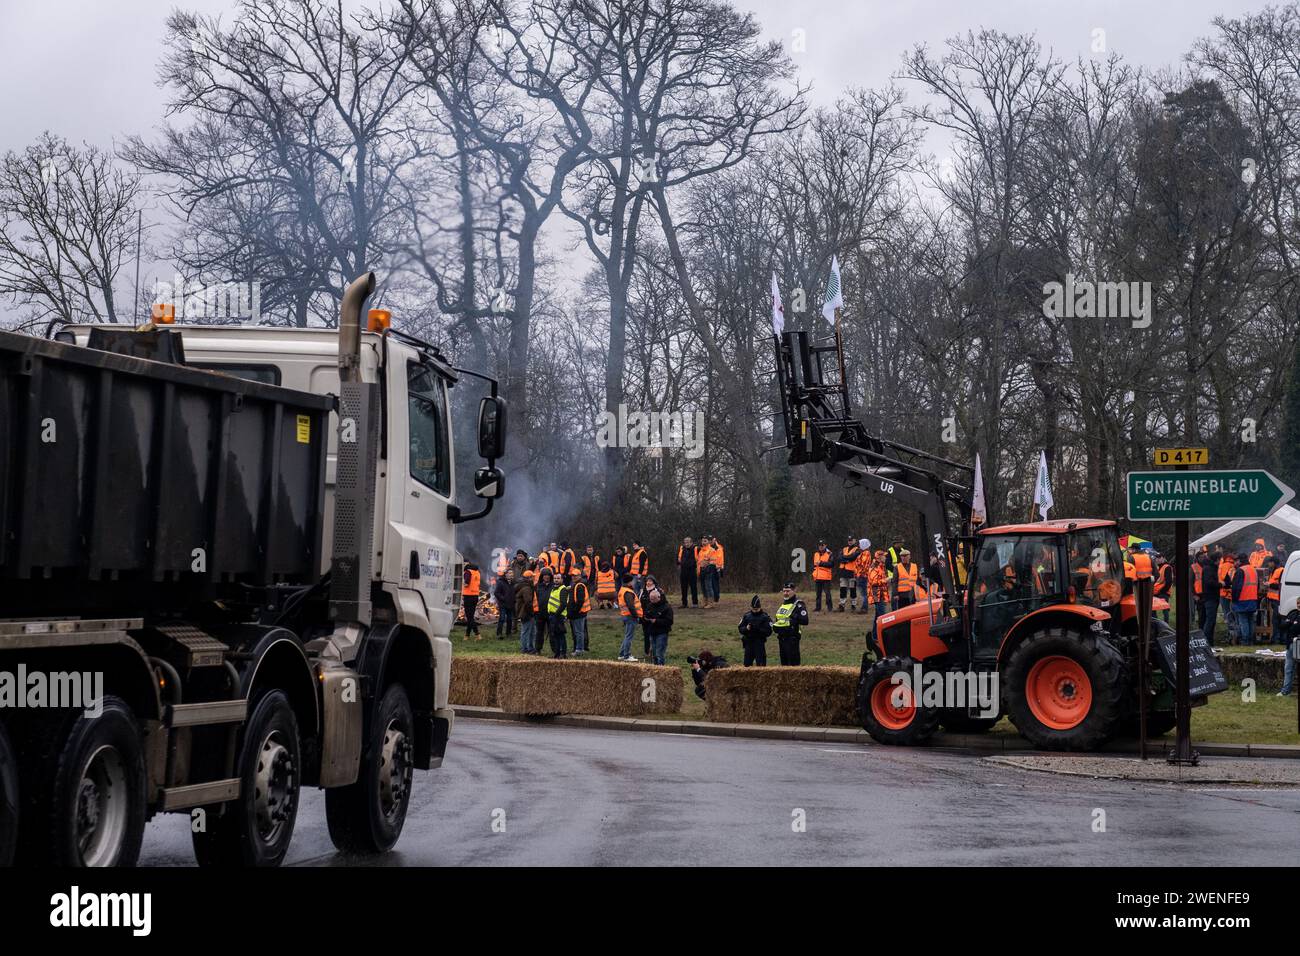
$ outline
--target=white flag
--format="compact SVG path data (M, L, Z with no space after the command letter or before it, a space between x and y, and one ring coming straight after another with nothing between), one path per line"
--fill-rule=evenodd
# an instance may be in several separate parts
M829 322L833 322L835 310L844 306L841 283L840 268L837 257L833 256L830 275L823 302L822 312L825 319Z
M977 452L975 462L973 495L971 513L972 524L986 524L988 519L982 476L982 469L980 457Z
M1034 503L1038 508L1043 521L1047 519L1048 511L1054 506L1045 451L1040 451L1040 461L1035 488Z
M773 270L771 287L772 303L772 324L775 335L779 336L783 333L784 321L784 312L780 295L777 274Z

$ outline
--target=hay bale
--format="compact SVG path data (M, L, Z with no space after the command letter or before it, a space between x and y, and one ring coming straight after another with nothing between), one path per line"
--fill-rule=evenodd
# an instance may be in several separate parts
M451 670L449 697L451 705L487 707L497 706L496 689L501 667L506 658L473 656L453 656Z
M833 666L757 667L746 668L733 666L710 671L705 682L707 719L715 722L812 726L858 726L855 704L856 689L859 673L858 668Z
M1224 653L1217 658L1230 688L1241 688L1242 681L1249 678L1255 680L1258 690L1274 692L1281 689L1284 676L1285 656L1268 656L1251 653Z
M616 661L527 658L503 659L496 687L496 702L505 712L538 716L568 714L615 716L638 716L679 712L683 699L683 680L680 668ZM645 700L649 687L643 682L652 679L653 701Z

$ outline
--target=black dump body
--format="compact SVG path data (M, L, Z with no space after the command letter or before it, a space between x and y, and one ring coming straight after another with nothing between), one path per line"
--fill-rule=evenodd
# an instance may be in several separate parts
M326 430L333 399L168 363L0 331L0 618L57 614L81 616L148 616L184 613L213 600L246 601L259 585L313 583L319 578L324 502Z

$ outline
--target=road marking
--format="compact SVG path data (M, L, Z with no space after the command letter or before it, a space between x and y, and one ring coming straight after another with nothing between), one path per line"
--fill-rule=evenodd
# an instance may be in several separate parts
M840 750L836 749L818 748L822 752L840 754L865 755L869 752L866 750Z

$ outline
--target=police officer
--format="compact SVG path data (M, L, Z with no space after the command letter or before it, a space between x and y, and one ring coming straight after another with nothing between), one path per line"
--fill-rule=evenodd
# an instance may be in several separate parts
M779 646L780 664L784 666L796 666L800 664L800 627L809 623L808 611L804 602L797 597L792 583L787 583L782 590L782 600L773 621L773 632L777 637Z

